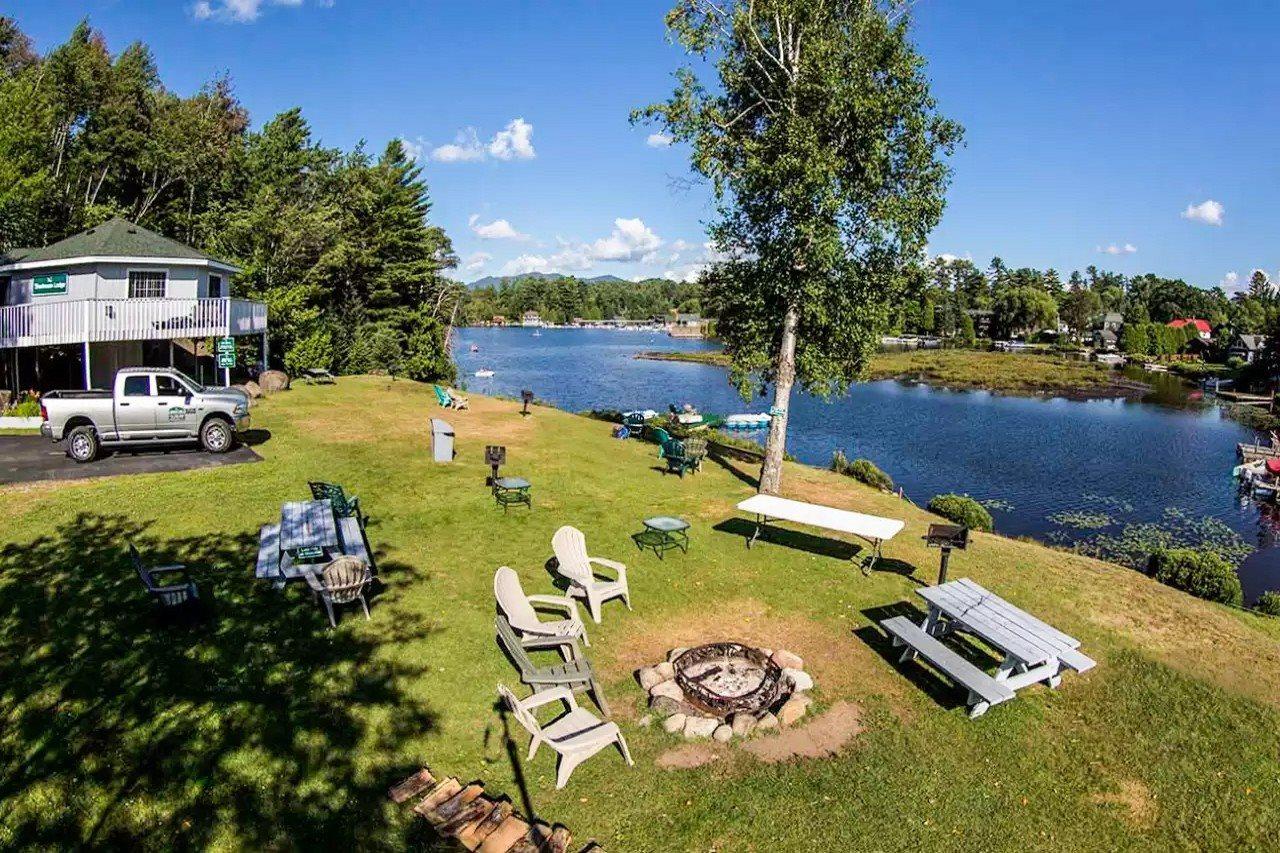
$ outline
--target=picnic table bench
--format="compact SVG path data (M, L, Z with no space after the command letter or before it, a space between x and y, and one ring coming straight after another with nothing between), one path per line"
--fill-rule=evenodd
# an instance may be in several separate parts
M255 569L255 577L275 580L281 584L285 581L304 578L308 572L342 554L359 558L371 567L375 566L358 518L354 515L335 519L331 501L327 499L286 503L282 508L282 517L279 523L263 525L260 529L259 548Z
M903 615L880 623L893 638L894 646L906 646L901 660L906 661L920 655L946 677L969 691L970 717L981 716L990 706L1013 698L1016 691L1032 684L1045 682L1053 689L1059 685L1063 668L1082 673L1094 667L1095 662L1079 651L1080 642L1008 602L968 578L918 590L929 606L928 615L918 627ZM941 642L946 635L958 631L973 634L1004 655L994 675L988 675Z
M868 574L881 555L881 544L892 538L905 527L905 521L869 515L827 506L803 502L765 494L758 494L737 504L738 510L756 515L756 527L747 541L748 549L758 537L763 526L771 521L783 520L853 535L868 541L873 545L872 555L862 561L862 573Z

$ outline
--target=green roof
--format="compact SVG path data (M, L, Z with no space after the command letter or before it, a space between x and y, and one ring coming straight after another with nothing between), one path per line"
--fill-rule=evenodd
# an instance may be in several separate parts
M196 249L118 217L92 228L39 249L16 249L4 254L2 263L30 263L69 260L85 257L114 257L177 258L225 263Z

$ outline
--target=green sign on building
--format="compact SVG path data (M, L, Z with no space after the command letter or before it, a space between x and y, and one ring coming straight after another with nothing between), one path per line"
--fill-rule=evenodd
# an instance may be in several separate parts
M33 279L32 291L34 296L63 295L67 293L67 274L62 273L48 275L36 276Z

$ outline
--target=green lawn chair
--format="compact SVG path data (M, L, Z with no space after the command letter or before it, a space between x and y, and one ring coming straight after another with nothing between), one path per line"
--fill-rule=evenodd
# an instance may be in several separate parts
M520 671L520 679L536 692L551 687L566 687L574 691L590 691L604 715L609 715L609 708L589 662L583 657L556 664L539 666L532 661L529 654L505 616L497 615L495 622L497 637L502 647Z
M707 457L707 439L701 438L689 437L683 441L685 456L695 472L700 472L703 460Z
M340 485L321 482L308 482L314 500L330 500L335 518L342 518L355 517L359 522L361 529L365 527L366 521L361 509L358 496L346 496L344 490Z
M440 385L433 385L434 390L439 405L444 408L452 408L452 402L448 393Z
M623 416L623 425L629 430L631 434L637 438L643 438L646 425L645 419L642 413L637 412L628 414Z

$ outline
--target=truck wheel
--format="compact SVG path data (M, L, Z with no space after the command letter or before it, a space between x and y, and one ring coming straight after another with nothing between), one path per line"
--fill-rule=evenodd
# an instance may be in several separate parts
M224 421L218 418L211 418L203 424L199 434L201 445L207 452L217 454L226 452L231 449L233 442L233 435L231 427Z
M67 439L67 455L75 461L82 464L91 462L97 457L99 449L99 439L93 426L83 425L73 429Z

